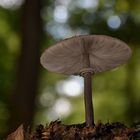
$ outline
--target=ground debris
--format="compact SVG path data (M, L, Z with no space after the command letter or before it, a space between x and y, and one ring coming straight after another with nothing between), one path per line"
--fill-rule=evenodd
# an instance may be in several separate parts
M140 129L138 128L132 127L130 128L123 124L119 122L112 123L108 123L104 124L100 121L93 127L86 127L85 123L81 124L66 125L62 124L62 122L58 120L53 122L46 126L40 125L37 126L35 131L34 133L30 133L30 135L25 133L24 136L27 136L22 140L140 140ZM17 133L17 129L15 132ZM13 139L9 139L7 140L11 140ZM20 140L19 138L18 140Z
M104 124L100 122L99 122L93 127L86 127L85 123L81 124L67 125L62 124L61 121L53 121L55 122L51 122L48 126L44 127L42 127L42 129L40 132L36 130L35 134L33 135L40 135L37 140L132 140L140 140L140 130L138 130L134 128L129 128L125 125L119 122L113 123L108 123ZM39 129L39 125L38 128L36 129Z

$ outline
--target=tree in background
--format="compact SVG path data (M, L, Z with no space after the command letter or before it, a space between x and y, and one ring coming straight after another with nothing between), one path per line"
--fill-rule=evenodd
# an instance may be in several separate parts
M25 0L23 7L23 12L21 18L22 29L21 30L21 50L19 58L19 65L17 73L17 76L16 89L13 95L12 94L12 99L10 111L10 116L9 125L11 130L13 130L23 123L25 124L25 127L32 124L33 120L34 113L35 107L35 99L38 89L39 66L39 60L40 48L42 32L41 18L40 15L41 1L39 0L33 1L35 0Z

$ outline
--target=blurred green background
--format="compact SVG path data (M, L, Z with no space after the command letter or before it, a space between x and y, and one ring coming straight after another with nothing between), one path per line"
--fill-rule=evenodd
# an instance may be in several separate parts
M12 131L23 122L27 125L35 126L38 124L45 124L51 121L58 119L62 120L65 124L80 123L84 122L83 80L82 77L68 76L49 72L39 65L39 59L41 54L46 48L60 40L73 36L85 34L102 34L112 36L120 39L126 42L131 47L133 54L131 58L127 64L112 71L106 72L93 76L93 101L95 113L95 121L101 120L103 123L107 122L118 121L123 122L129 125L140 121L140 38L140 0L52 0L0 0L0 138L4 137L7 133Z

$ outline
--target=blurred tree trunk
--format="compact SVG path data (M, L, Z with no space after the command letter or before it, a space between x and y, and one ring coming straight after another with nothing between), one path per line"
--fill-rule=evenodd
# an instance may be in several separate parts
M22 24L21 35L22 40L21 49L21 53L19 57L19 65L17 75L17 82L15 91L13 95L12 94L11 110L11 114L9 121L10 131L14 131L12 130L16 128L22 123L24 123L26 128L29 124L31 127L32 123L34 114L35 106L35 99L38 89L38 85L39 65L39 57L41 38L42 29L41 24L40 9L41 7L40 0L25 0L23 7L23 13L21 19L21 26Z

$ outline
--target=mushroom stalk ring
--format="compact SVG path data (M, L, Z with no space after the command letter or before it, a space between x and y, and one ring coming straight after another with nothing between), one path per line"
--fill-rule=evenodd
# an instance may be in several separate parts
M94 74L94 72L93 68L82 68L84 69L80 70L80 76L83 76L83 78L85 73L89 73Z

